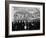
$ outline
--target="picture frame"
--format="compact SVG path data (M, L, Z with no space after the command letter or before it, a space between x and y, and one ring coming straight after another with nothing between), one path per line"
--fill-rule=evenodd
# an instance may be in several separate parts
M22 1L7 1L5 2L5 35L6 37L24 37L24 36L40 36L40 35L45 35L45 3L42 3L42 2L24 2L24 1L22 2ZM38 29L38 26L37 29L34 30L33 28L34 28L34 26L30 28L30 30L29 29L26 30L26 27L25 30L23 30L24 28L23 29L22 28L17 30L13 30L13 27L12 27L12 18L14 18L12 17L15 14L14 12L15 12L19 10L20 11L21 10L22 12L26 10L31 10L32 9L32 10L35 10L36 7L37 9L41 9L39 10L40 12L39 12L40 13L39 16L41 21L40 21L39 29ZM11 8L14 7L15 11ZM14 27L15 29L16 27ZM26 9L24 10L24 9ZM10 15L12 15L10 16ZM34 17L33 18L34 19ZM31 29L32 28L32 30ZM31 9L30 8L31 8ZM11 12L12 11L12 12ZM31 11L30 11L31 12ZM34 11L35 12L35 11ZM33 12L32 12L33 13ZM32 15L32 14L31 15ZM16 18L15 18L16 19ZM35 22L36 22L36 21ZM36 23L37 24L37 23ZM30 27L30 26L29 26ZM36 27L35 28L36 28ZM12 30L11 30L12 29ZM41 30L40 30L41 29Z

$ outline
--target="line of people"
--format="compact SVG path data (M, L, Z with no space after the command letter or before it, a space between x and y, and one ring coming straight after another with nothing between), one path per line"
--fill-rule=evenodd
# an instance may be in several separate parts
M25 30L36 30L40 29L40 22L39 21L35 22L31 22L25 21L16 21L14 24L12 21L12 30L14 31Z

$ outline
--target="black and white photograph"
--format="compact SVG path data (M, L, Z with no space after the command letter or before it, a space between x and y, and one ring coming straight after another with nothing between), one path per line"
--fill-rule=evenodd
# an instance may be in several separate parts
M31 4L33 3L29 4L20 3L16 3L14 4L10 3L9 6L9 10L8 8L9 12L8 10L9 14L9 15L8 19L9 17L8 25L8 30L9 34L7 35L22 35L35 34L43 34L43 21L44 23L43 19L44 21L43 16L43 4L38 3L40 4Z
M15 5L13 8L13 12L14 14L12 18L12 31L16 31L27 30L39 30L40 28L40 8L30 7L15 7Z

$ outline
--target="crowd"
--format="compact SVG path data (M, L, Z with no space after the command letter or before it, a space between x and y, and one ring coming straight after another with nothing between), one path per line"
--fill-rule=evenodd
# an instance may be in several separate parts
M15 23L12 22L12 31L16 31L27 30L39 30L40 28L40 21L38 21L40 20L31 22L25 21L20 20L22 21L17 20L19 21L15 21Z

